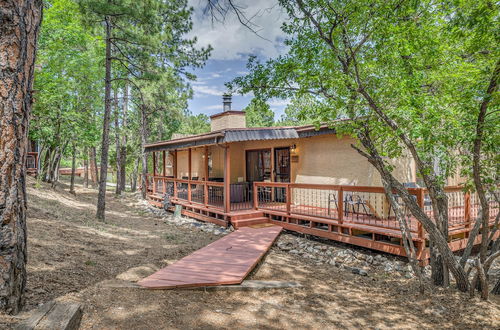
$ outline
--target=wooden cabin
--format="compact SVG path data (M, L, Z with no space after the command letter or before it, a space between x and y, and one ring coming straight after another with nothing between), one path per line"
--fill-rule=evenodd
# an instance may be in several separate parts
M30 140L28 142L28 150L26 158L26 166L27 174L32 175L37 175L39 170L39 154L38 145L36 141Z
M225 226L231 225L236 228L264 223L273 223L292 231L318 236L399 255L404 255L400 230L382 187L380 176L374 167L351 147L355 140L346 136L338 136L333 129L323 126L318 129L312 126L253 128L246 128L244 112L231 110L231 100L226 96L224 100L224 111L211 117L211 132L148 144L145 149L151 156L151 171L147 177L147 197L151 204L160 207L181 205L183 215ZM450 200L450 243L455 251L464 248L471 221L477 213L479 206L475 196L464 193L460 187L451 186L446 190ZM394 161L394 175L407 185L409 190L429 215L433 212L424 188L419 188L414 161L409 156ZM411 225L414 241L419 250L419 258L423 260L428 258L427 237L422 227L413 218ZM492 224L499 205L492 202Z

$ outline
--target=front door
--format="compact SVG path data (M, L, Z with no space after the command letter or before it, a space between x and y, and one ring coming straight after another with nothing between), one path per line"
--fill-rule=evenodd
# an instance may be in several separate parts
M274 149L275 155L274 159L275 177L275 182L290 182L290 175L291 177L290 168L290 150L287 146L286 148L278 148Z
M274 149L274 182L283 182L287 183L290 182L290 150L287 146L287 148L278 148ZM286 202L286 188L280 187L276 187L274 193L274 197L276 202Z

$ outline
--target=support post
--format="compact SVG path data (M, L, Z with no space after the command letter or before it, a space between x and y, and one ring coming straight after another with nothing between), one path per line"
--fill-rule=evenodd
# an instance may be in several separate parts
M163 163L162 161L163 167L163 176L166 176L166 151L163 151L162 153Z
M157 175L156 170L156 152L152 152L152 156L153 168L153 176L156 176Z
M177 173L177 150L174 150L173 155L173 175L174 179L177 179L178 178Z
M230 176L231 178L230 169L230 154L229 145L224 147L224 153L224 212L229 214L230 210Z
M188 202L191 203L191 184L192 172L191 174L192 169L191 164L192 156L192 152L191 148L188 148Z
M253 182L253 206L256 211L258 208L258 187L256 182Z
M178 185L177 178L177 150L174 150L173 155L173 165L172 163L173 168L174 186L174 197L177 198L178 196L177 183Z
M290 216L291 210L291 188L289 182L286 186L286 205L287 215Z
M344 211L344 199L343 188L341 187L338 192L338 218L339 224L341 224L343 223Z
M209 177L209 171L208 152L208 146L205 146L204 151L205 159L204 170L205 168L204 191L204 203L205 207L208 207L208 184L207 184Z

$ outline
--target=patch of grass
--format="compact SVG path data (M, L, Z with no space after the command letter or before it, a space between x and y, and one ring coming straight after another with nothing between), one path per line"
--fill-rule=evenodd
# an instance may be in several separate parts
M182 239L178 234L174 233L166 233L165 232L164 237L166 240L171 242L182 241Z
M87 260L86 262L85 260L85 265L90 266L96 266L96 262L91 260Z
M39 179L38 178L35 182L34 187L36 189L41 189L42 187L41 180Z

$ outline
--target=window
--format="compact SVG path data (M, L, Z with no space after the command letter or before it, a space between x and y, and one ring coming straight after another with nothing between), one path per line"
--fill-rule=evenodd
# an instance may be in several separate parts
M250 150L246 152L246 174L248 183L249 182L271 180L271 149L262 149L260 150Z

